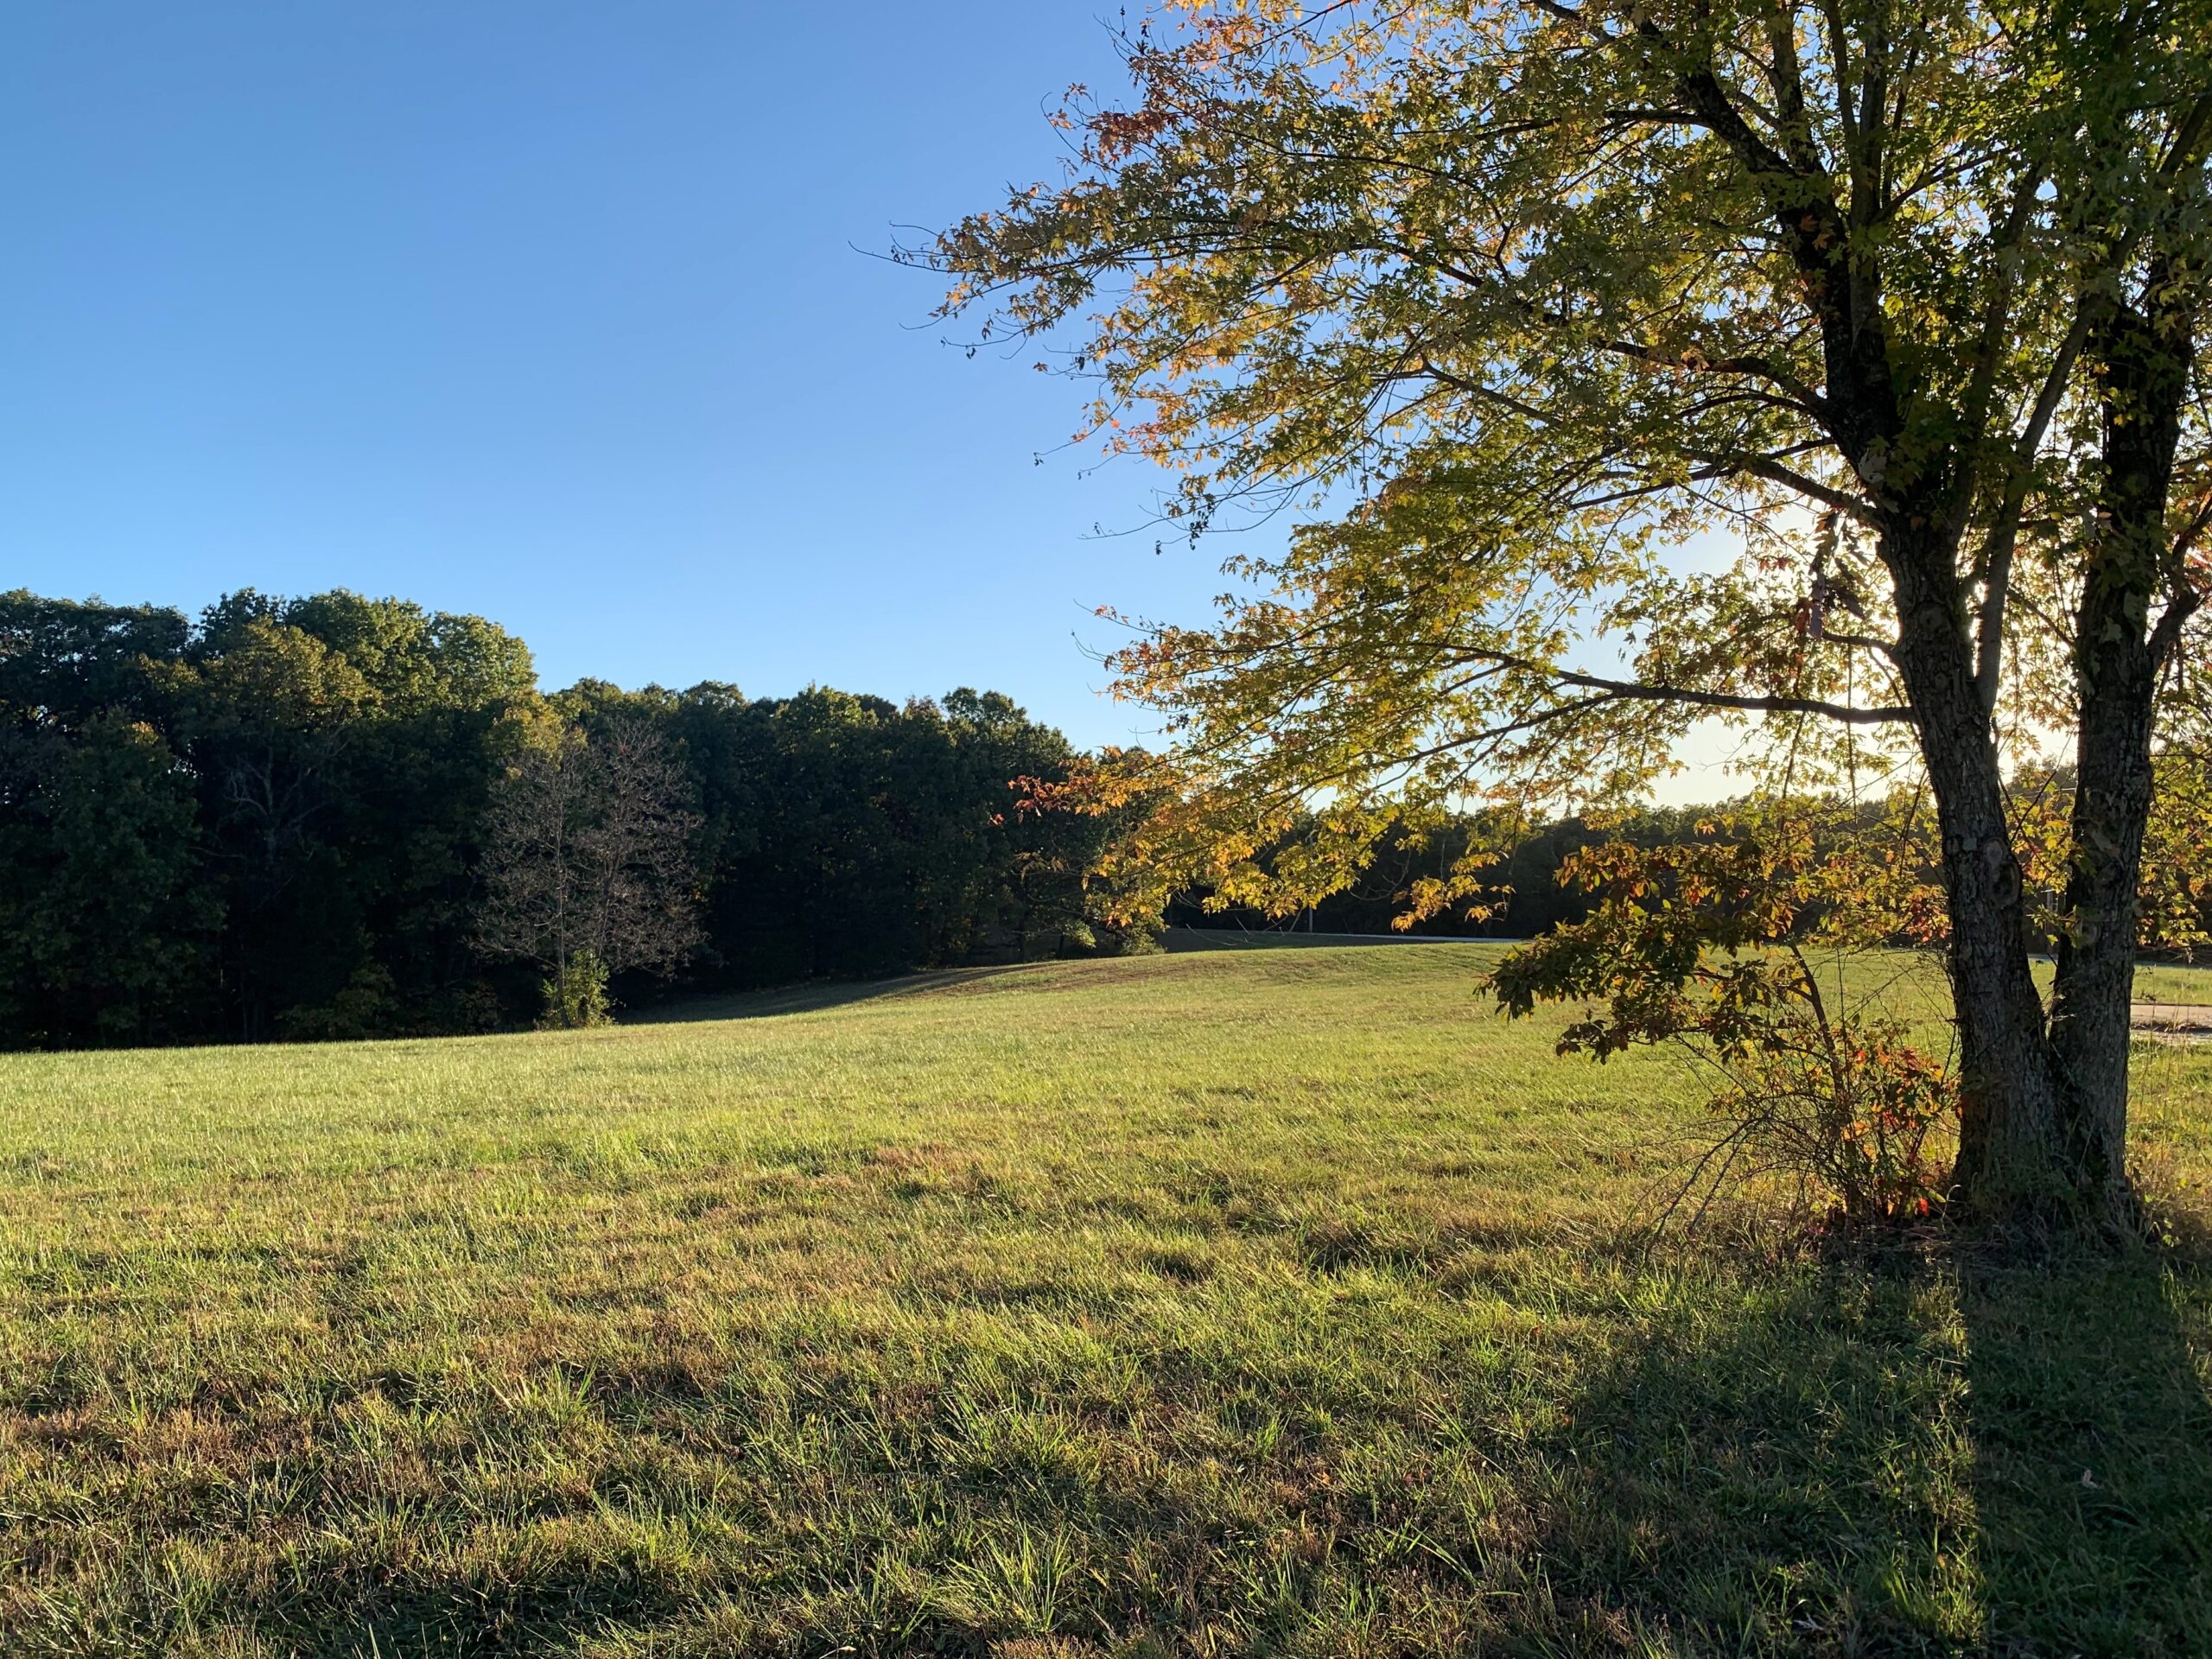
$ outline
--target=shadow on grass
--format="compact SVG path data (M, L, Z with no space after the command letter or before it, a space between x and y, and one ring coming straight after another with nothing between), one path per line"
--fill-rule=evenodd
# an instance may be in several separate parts
M1962 1493L1969 1454L1961 1433L1962 1355L1942 1287L1918 1274L1844 1271L1775 1274L1724 1300L1702 1294L1681 1304L1650 1339L1593 1382L1542 1455L1557 1484L1539 1506L1548 1520L1539 1545L1550 1591L1596 1626L1618 1630L1630 1649L1670 1652L1967 1652L1978 1618L1971 1560L1972 1516Z
M573 1565L540 1572L520 1583L503 1582L488 1574L472 1581L410 1584L404 1576L346 1606L318 1605L313 1597L294 1607L267 1610L255 1622L256 1633L279 1644L274 1649L304 1659L489 1659L564 1650L581 1631L644 1627L672 1616L680 1605L678 1599L630 1573L584 1571Z
M1990 1647L1998 1653L2202 1654L2212 1642L2212 1416L2199 1369L2202 1305L2190 1306L2200 1273L2184 1262L2144 1253L2032 1269L1967 1262L1960 1269L1959 1305L1968 1338L1968 1412L1974 1448L1974 1488Z
M2200 1383L2204 1270L2145 1253L2022 1268L1938 1256L1768 1273L1688 1273L1669 1306L1563 1390L1553 1376L1440 1365L1457 1408L1404 1420L1358 1376L1338 1382L1300 1355L1153 1354L1147 1372L1188 1414L1160 1413L1158 1459L1087 1460L1137 1420L1081 1414L1084 1374L1009 1350L1009 1369L907 1375L857 1354L838 1365L799 1338L717 1379L674 1366L601 1376L592 1405L633 1446L607 1471L639 1486L640 1513L746 1515L726 1557L686 1573L592 1527L597 1503L570 1493L573 1523L511 1548L420 1552L410 1539L302 1585L259 1580L226 1610L283 1653L452 1656L568 1651L589 1637L611 1652L1058 1656L1181 1651L1700 1655L2177 1656L2206 1651L2212 1414ZM1419 1475L1447 1417L1484 1472L1472 1485L1432 1494ZM757 1604L722 1637L709 1627L724 1592ZM1021 1645L1013 1634L1055 1621L1084 1643ZM1274 1454L1237 1443L1260 1421L1291 1425ZM798 1491L791 1529L748 1496ZM762 1408L760 1378L787 1378L781 1417ZM1335 1428L1300 1427L1299 1402L1327 1404ZM1609 1304L1560 1311L1593 1332ZM1316 1275L1344 1270L1334 1248L1306 1259ZM739 1509L703 1495L734 1473ZM1148 1630L1162 1645L1128 1646L1105 1633ZM1241 1449L1266 1483L1234 1485ZM1329 1451L1347 1433L1363 1452Z
M680 998L624 1014L624 1025L702 1022L761 1018L827 1010L868 1001L914 997L1022 971L1037 964L1023 963L936 970L877 980L850 982L811 982L756 991Z
M1553 1473L1540 1549L1548 1590L1586 1623L1659 1650L2019 1656L2194 1654L2212 1642L2212 1416L2188 1333L2182 1280L2148 1253L2025 1269L1942 1260L1777 1277L1729 1306L1689 1311L1594 1382L1543 1453Z

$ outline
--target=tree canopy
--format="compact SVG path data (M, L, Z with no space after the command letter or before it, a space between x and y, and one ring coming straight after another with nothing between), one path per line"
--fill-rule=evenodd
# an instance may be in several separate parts
M2212 454L2203 357L2212 243L2212 8L2201 0L2045 5L1399 0L1185 0L1127 36L1134 101L1071 100L1068 170L912 251L954 277L948 311L979 310L1096 385L1087 432L1175 470L1165 516L1198 534L1239 510L1290 511L1300 520L1284 554L1230 561L1239 584L1214 626L1147 628L1117 658L1124 690L1169 715L1173 778L1124 780L1160 801L1132 861L1285 908L1342 885L1394 821L1463 801L1624 798L1656 778L1698 720L1754 721L1796 787L1862 772L1924 784L1935 797L1963 1064L1962 1187L1991 1215L2123 1211L2128 983L2157 747L2178 688L2203 671ZM2059 982L2048 1012L2031 972L2031 923L2007 785L2016 769L2070 766ZM1472 862L1426 894L1437 906L1475 891ZM1255 859L1319 802L1299 849Z

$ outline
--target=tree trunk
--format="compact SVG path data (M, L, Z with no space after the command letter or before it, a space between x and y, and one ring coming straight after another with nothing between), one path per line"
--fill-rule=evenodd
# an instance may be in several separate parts
M2142 847L2154 789L2152 760L2155 696L2159 671L2148 613L2168 553L2165 516L2192 353L2188 331L2167 328L2125 304L2109 305L2092 338L2103 414L2104 475L2077 617L2075 666L2079 712L2070 861L2051 1019L2052 1042L2067 1087L2064 1147L2068 1173L2083 1205L2108 1225L2125 1225L2133 1207L2125 1170L2131 1024Z
M2106 472L2076 622L2077 759L2065 926L2049 1019L2031 974L2029 920L1990 716L1977 691L1948 559L1906 538L1885 537L1882 554L1895 582L1901 626L1897 661L1918 719L1919 739L1937 802L1952 927L1950 969L1961 1053L1961 1137L1955 1190L1973 1214L2002 1226L2125 1228L2134 1210L2126 1170L2128 1058L2141 851L2152 801L2154 698L2160 666L2148 612L2166 558L2164 517L2190 363L2189 340L2115 303L2097 328L2092 356L2101 364ZM1933 512L1905 517L1906 524L1934 522Z
M1897 661L1918 716L1918 737L1936 798L1951 924L1949 967L1961 1061L1961 1142L1955 1180L1958 1195L1978 1217L2002 1225L2037 1224L2069 1204L2057 1154L2065 1115L2060 1075L2031 968L2027 909L2021 868L2012 843L1999 757L1953 596L1928 576L1942 566L1922 550L1892 546L1884 550L1897 584L1901 629Z
M2107 663L2093 675L2098 693L2085 698L2078 734L2077 781L2070 827L2073 849L2050 1021L2052 1044L2066 1086L2063 1145L2063 1167L2086 1217L2109 1226L2125 1226L2133 1208L2125 1170L2130 1047L2141 850L2152 796L2152 673L2144 666ZM2147 658L2138 634L2134 650L2099 654Z

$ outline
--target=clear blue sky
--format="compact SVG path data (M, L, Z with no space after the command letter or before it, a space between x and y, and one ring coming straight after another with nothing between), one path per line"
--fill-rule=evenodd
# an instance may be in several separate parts
M1119 84L1098 5L1085 0L969 0L948 7L481 0L365 4L73 0L12 8L0 68L0 586L197 607L238 586L291 594L341 586L491 616L530 641L549 687L592 674L631 684L725 679L766 696L817 681L900 697L970 683L1003 689L1086 744L1127 737L1144 717L1095 696L1105 676L1077 647L1112 638L1087 612L1101 602L1192 620L1208 613L1218 554L1090 533L1141 524L1156 480L1130 462L1084 478L1079 456L1033 457L1073 430L1080 389L1001 359L966 359L927 324L932 279L869 259L900 224L937 226L1056 164L1041 109L1071 79Z

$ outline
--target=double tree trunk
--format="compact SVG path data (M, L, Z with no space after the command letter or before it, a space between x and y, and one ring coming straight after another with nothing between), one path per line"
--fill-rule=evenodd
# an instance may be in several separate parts
M2101 853L2075 861L2056 992L2049 1016L2031 969L2031 932L2020 865L2012 842L1997 753L1961 647L1927 641L1900 654L1922 720L1919 738L1936 795L1952 927L1949 967L1961 1059L1961 1141L1955 1179L1959 1196L1976 1217L2004 1226L2124 1225L2132 1206L2124 1169L2130 1002L2135 938L2135 889L2150 791L2149 700L2113 698L2104 713L2082 722L2082 783L2075 810L2077 834L2088 830Z
M1952 930L1949 964L1961 1068L1961 1141L1955 1179L1959 1196L1977 1217L2002 1225L2125 1227L2133 1209L2125 1169L2130 1018L2141 850L2152 796L2152 670L2139 625L2119 648L2101 653L2079 727L2073 858L2050 1012L2031 974L2031 932L2021 868L2010 835L1999 757L1958 629L1945 616L1906 625L1899 662L1920 717L1919 739L1937 804Z
M2029 926L2020 868L2010 839L1996 746L1947 585L1930 573L1949 569L1948 550L1886 543L1901 620L1898 663L1919 720L1919 738L1937 801L1953 931L1951 969L1963 1076L1957 1191L1974 1212L1997 1223L2126 1228L2134 1208L2125 1168L2131 1014L2142 849L2153 793L2152 744L2161 644L2149 613L2168 553L2164 518L2190 362L2189 341L2124 306L2112 305L2098 326L2094 350L2105 410L2104 470L2075 620L2076 779L2056 981L2047 1016L2031 972Z

